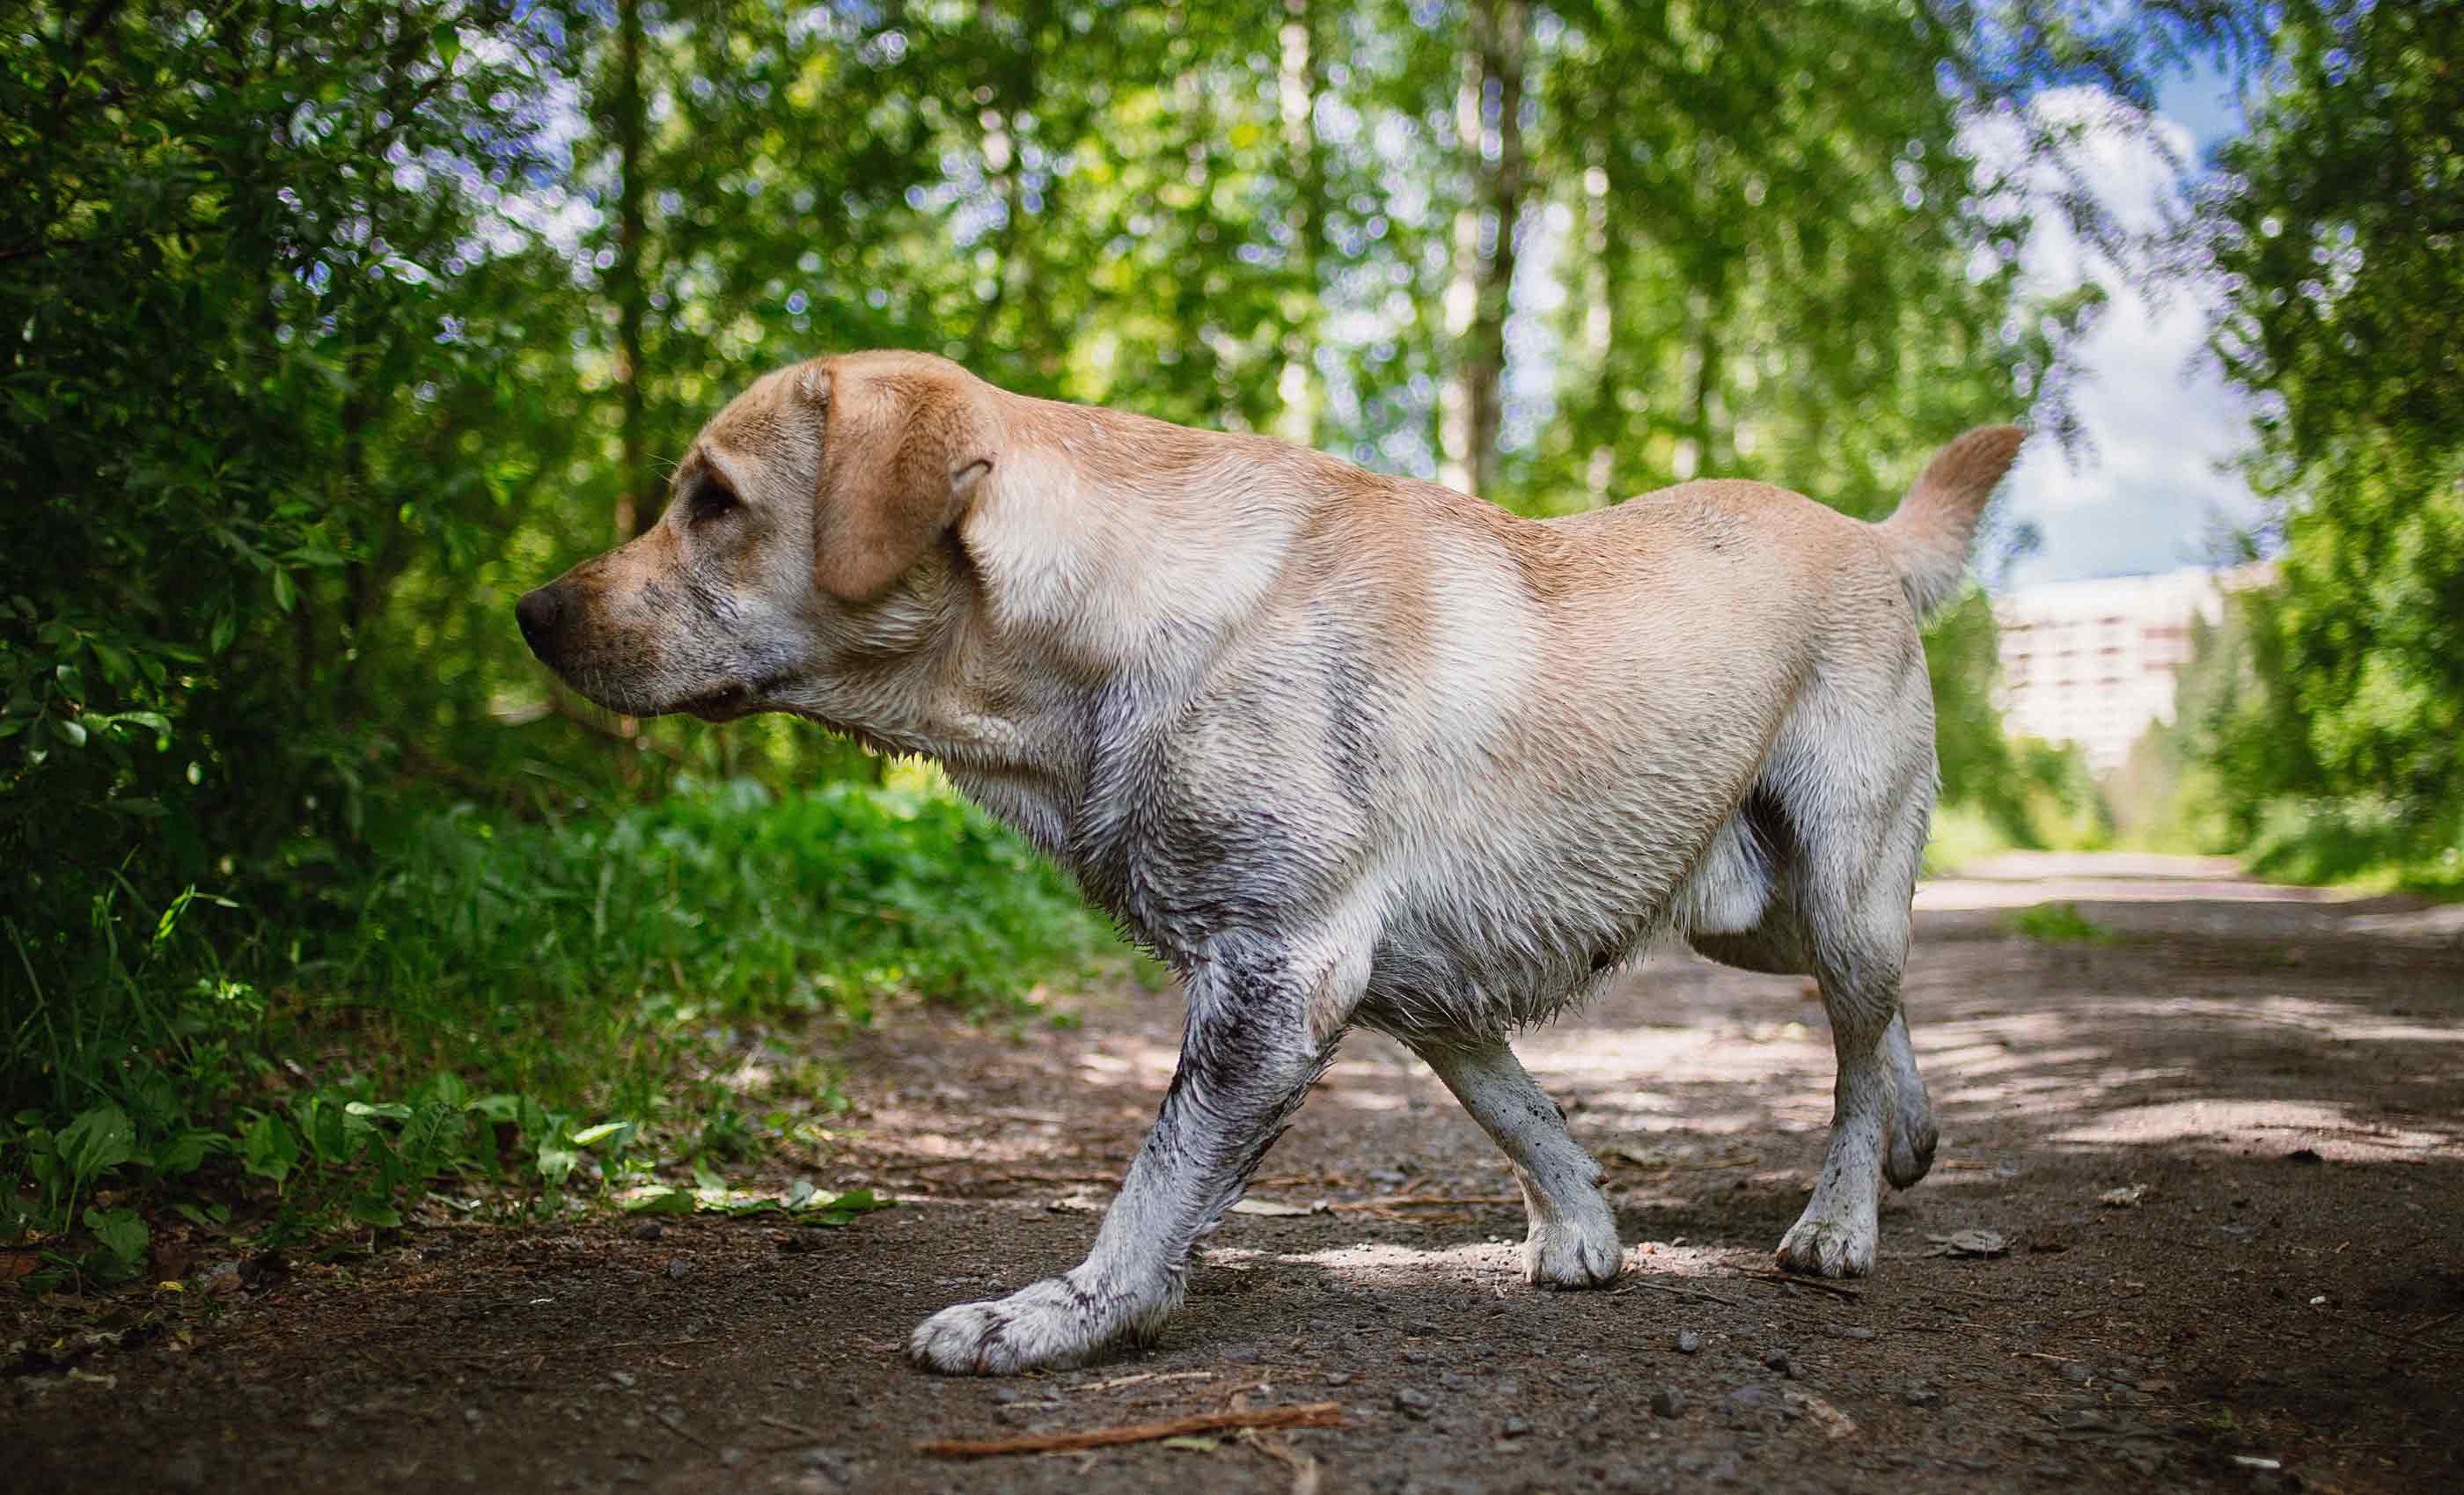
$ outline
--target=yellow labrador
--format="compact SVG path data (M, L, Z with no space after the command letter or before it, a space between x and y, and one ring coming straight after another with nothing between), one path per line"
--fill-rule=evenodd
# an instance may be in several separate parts
M1677 935L1718 961L1816 978L1836 1039L1837 1107L1819 1182L1777 1251L1786 1267L1835 1277L1872 1269L1880 1178L1905 1187L1928 1169L1936 1133L1898 1005L1912 890L1936 784L1932 707L1917 622L1959 587L1977 515L2021 444L2016 428L1971 430L1936 456L1890 519L1874 525L1754 482L1695 481L1595 512L1537 523L1456 493L1274 442L1009 394L929 355L867 352L770 373L713 419L674 473L671 503L655 529L521 599L517 621L537 654L586 696L630 715L791 712L886 749L937 759L961 789L1036 842L1185 978L1189 1013L1178 1071L1084 1264L1001 1300L948 1308L915 1330L912 1355L941 1372L1005 1373L1070 1365L1155 1336L1181 1297L1187 1253L1228 1207L1353 1023L1395 1034L1424 1059L1507 1154L1529 1207L1525 1273L1542 1286L1594 1287L1617 1277L1623 1254L1597 1167L1508 1049L1507 1035L1575 1001L1659 935Z

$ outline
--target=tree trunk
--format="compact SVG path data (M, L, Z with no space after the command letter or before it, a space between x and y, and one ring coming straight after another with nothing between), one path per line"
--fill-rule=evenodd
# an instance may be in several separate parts
M616 377L621 393L620 460L612 527L619 544L642 533L656 517L658 487L649 472L647 401L642 380L647 293L642 262L645 233L644 190L646 115L642 79L644 37L640 0L617 0L618 42L610 127L619 157L618 235L610 283L618 312Z
M996 241L992 294L978 306L960 362L979 371L1000 330L1001 312L1015 298L1022 311L1013 345L1034 350L1034 375L1046 380L1058 377L1060 338L1029 335L1024 322L1050 315L1041 294L1042 267L1026 230L1025 141L1019 133L1019 121L1036 108L1040 87L1037 53L1049 6L1038 3L1025 8L1017 43L992 84L992 101L978 117L986 182L1003 200L1003 221ZM980 0L974 10L978 26L985 26L992 7Z
M1287 168L1294 185L1294 201L1288 222L1296 278L1305 286L1309 312L1284 335L1284 361L1277 386L1281 408L1274 429L1283 439L1304 447L1315 444L1323 392L1313 365L1325 246L1326 192L1325 152L1314 128L1314 105L1324 86L1326 0L1284 0L1287 19L1282 28L1278 94Z
M1617 283L1613 268L1612 204L1607 168L1611 145L1604 132L1591 140L1584 178L1586 255L1584 345L1587 374L1595 381L1591 424L1595 437L1586 466L1586 490L1590 507L1600 508L1615 502L1616 447L1621 414L1617 400L1617 381L1611 376Z
M1685 420L1686 434L1679 439L1673 462L1675 476L1681 480L1718 473L1727 467L1720 450L1723 424L1721 319L1725 310L1724 291L1715 277L1709 286L1695 291L1689 300L1690 331L1684 360L1689 390Z
M1457 345L1455 371L1441 398L1441 440L1443 456L1440 480L1463 491L1486 495L1495 484L1506 354L1505 330L1510 300L1525 166L1519 121L1529 15L1525 0L1471 0L1470 39L1457 110L1459 138L1471 186L1468 201L1456 219L1454 279L1446 299L1446 330Z

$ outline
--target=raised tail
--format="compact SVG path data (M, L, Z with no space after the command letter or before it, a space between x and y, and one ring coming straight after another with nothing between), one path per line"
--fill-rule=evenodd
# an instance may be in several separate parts
M1955 597L1966 575L1978 519L1991 495L2013 462L2026 432L2013 425L1975 428L1953 440L1935 456L1894 512L1874 527L1899 573L1911 605L1921 619Z

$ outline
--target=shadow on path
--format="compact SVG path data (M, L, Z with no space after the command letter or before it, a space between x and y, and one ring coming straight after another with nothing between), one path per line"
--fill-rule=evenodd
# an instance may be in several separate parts
M1608 1168L1633 1270L1607 1294L1536 1294L1514 1272L1522 1213L1487 1142L1396 1044L1353 1038L1252 1192L1311 1214L1230 1217L1193 1268L1190 1305L1158 1348L1097 1369L1009 1382L938 1380L907 1369L895 1350L916 1319L948 1303L1005 1291L1075 1262L1171 1071L1179 1010L1171 999L1112 993L1080 1004L1081 1026L1008 1035L919 1016L864 1036L847 1059L860 1109L835 1153L804 1161L818 1182L894 1190L907 1203L835 1233L693 1219L641 1240L628 1220L554 1234L439 1231L345 1271L301 1271L239 1307L190 1350L165 1343L116 1357L110 1385L18 1376L5 1414L26 1488L897 1491L1297 1489L1291 1460L1240 1440L953 1464L913 1454L913 1440L1075 1428L1246 1404L1340 1400L1347 1425L1279 1442L1329 1491L2284 1489L2429 1492L2464 1488L2454 1415L2464 1396L2464 949L2402 903L2357 902L2238 882L2218 867L2022 863L1925 890L1906 998L1945 1134L1934 1176L1886 1205L1879 1275L1838 1293L1756 1276L1805 1197L1828 1122L1832 1059L1819 1009L1801 983L1668 957L1519 1047ZM2012 910L2070 900L2108 941L2044 945L2011 934ZM2000 1255L1946 1256L1943 1240L1974 1230L2000 1237Z

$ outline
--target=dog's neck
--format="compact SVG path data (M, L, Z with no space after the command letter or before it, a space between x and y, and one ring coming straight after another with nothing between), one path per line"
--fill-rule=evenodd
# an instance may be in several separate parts
M1211 677L1215 657L1272 595L1326 486L1292 469L1333 460L1259 438L1196 431L1115 412L1013 398L1003 402L1008 445L955 533L957 549L936 590L953 612L929 657L913 662L929 679L916 719L891 730L867 729L880 742L938 759L962 790L1066 864L1077 864L1117 806L1124 772Z

